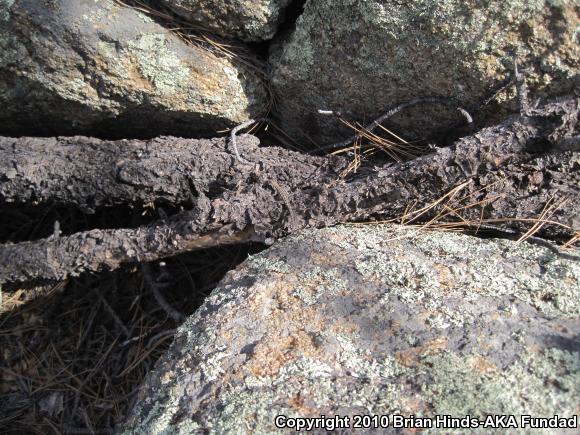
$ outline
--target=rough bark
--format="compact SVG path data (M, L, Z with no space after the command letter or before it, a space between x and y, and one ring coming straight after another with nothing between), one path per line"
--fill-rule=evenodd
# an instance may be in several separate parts
M180 180L184 192L174 197L189 198L193 206L186 212L142 228L100 231L96 230L61 238L52 238L0 247L0 280L21 281L37 279L60 279L83 272L117 267L122 263L156 259L192 249L247 240L269 241L308 227L323 227L346 221L391 218L402 215L413 200L425 204L437 199L459 184L467 182L462 193L478 201L495 199L485 207L485 215L495 218L538 218L549 199L566 197L568 202L551 216L551 220L576 228L580 203L580 178L578 156L578 100L573 98L549 105L535 112L535 116L514 118L501 125L483 130L473 136L461 139L453 146L405 163L369 169L350 180L340 180L337 175L346 163L341 159L317 159L278 149L254 149L245 157L254 160L253 165L240 165L231 155L219 157L224 151L224 141L207 141L212 156L212 146L224 169L212 173L216 175L210 196L206 195L209 186L193 189L184 180L192 180L185 175ZM468 209L463 213L465 218L481 218L481 209ZM500 225L505 228L524 228L520 221L507 221ZM550 235L569 235L571 231L555 226ZM71 203L82 198L84 194L68 197ZM1 188L4 195L11 189ZM191 148L194 157L198 148ZM492 185L493 189L481 190Z
M100 206L109 206L122 203L141 204L159 201L181 206L202 195L212 197L247 182L252 168L237 165L230 145L223 139L196 140L166 137L145 141L136 140L106 141L84 137L60 138L0 138L0 173L5 174L0 180L0 202L53 202L71 204L87 210ZM424 175L425 171L433 172L433 177L442 177L441 171L445 168L445 184L462 172L467 176L530 159L530 155L565 149L578 150L578 99L571 98L560 102L547 105L533 117L518 117L496 127L485 129L473 136L462 139L454 147L441 149L432 154L405 164L388 167L389 178L399 173ZM346 160L339 158L323 158L305 155L274 147L258 148L258 139L245 134L236 140L245 160L259 163L271 176L290 189L298 188L316 176L319 185L323 185L346 168Z
M169 137L156 138L148 141L136 140L107 141L84 137L36 138L4 138L0 139L0 173L5 174L0 180L0 202L54 202L74 205L88 211L100 206L112 206L126 203L137 205L157 201L178 206L190 204L193 199L203 194L211 197L246 181L248 174L237 166L231 148L223 138L198 140ZM237 138L237 145L245 159L261 163L269 168L280 180L297 177L308 178L319 168L330 176L334 176L347 165L345 159L313 157L275 147L258 148L259 140L251 135L244 135Z

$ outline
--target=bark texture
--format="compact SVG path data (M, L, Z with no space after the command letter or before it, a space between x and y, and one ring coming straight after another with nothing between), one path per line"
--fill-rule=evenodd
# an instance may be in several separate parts
M46 168L46 178L58 180L52 188L44 190L48 182L20 182L20 172L25 178L31 171L25 160L3 160L5 173L0 189L4 197L13 200L19 196L63 201L83 206L126 200L133 194L139 200L189 200L190 210L143 228L84 232L65 237L0 246L0 280L60 279L86 270L95 271L133 261L152 260L199 247L249 240L270 241L309 227L323 227L341 222L400 217L414 201L425 204L436 200L461 183L466 183L462 194L487 203L484 209L473 208L463 211L464 218L538 218L549 200L567 198L566 205L554 211L550 219L577 230L580 205L580 166L578 150L578 98L568 98L535 110L532 116L519 116L460 140L453 146L405 163L368 168L347 180L338 177L346 164L345 159L308 157L276 148L257 148L249 137L242 141L249 164L241 164L228 154L223 140L205 141L203 147L191 146L181 176L171 172L171 164L182 164L161 152L141 159L127 159L126 149L122 165L136 165L119 179L118 162L107 162L97 173L108 174L105 193L88 194L92 184L88 175L84 188L66 194L68 184L60 181L59 169L52 173ZM571 236L570 228L554 226L546 234L552 236ZM527 226L517 221L506 221L499 226L521 230ZM10 142L13 150L36 142L23 139ZM198 161L195 154L206 147L208 153ZM153 143L167 146L173 139L164 139ZM159 173L154 172L158 162L163 162ZM68 145L72 150L82 145L73 143ZM67 147L53 141L61 150ZM209 175L214 176L213 183L207 181Z
M84 137L34 138L0 138L0 173L5 174L0 183L0 200L7 202L54 202L74 205L89 211L95 207L116 205L121 203L138 205L154 202L182 205L191 203L192 199L204 195L214 197L229 189L247 181L248 171L240 169L236 164L231 147L224 138L200 140L165 137L145 141L137 140L106 141ZM246 159L257 162L267 167L278 179L308 178L319 169L330 176L337 176L336 172L346 168L346 160L337 158L328 159L300 154L275 147L269 148L258 148L259 140L253 136L243 135L236 140L239 149Z

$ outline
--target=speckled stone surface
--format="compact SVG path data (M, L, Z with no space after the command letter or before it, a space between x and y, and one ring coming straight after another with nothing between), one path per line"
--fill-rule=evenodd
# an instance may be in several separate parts
M421 231L396 226L366 225L313 230L282 240L229 273L200 309L179 328L174 343L144 384L124 428L127 433L276 433L275 416L308 417L363 414L385 415L399 412L405 415L428 416L447 414L458 417L500 414L571 417L580 411L580 350L577 342L580 331L580 263L559 257L544 247L505 240L485 240L454 233ZM391 433L392 427L377 432Z
M60 135L83 134L124 138L169 134L189 137L201 134L212 134L219 130L241 123L261 113L267 102L266 87L255 71L196 46L188 45L177 36L135 9L122 6L113 0L11 0L0 2L0 103L4 109L0 112L0 132L5 135Z
M277 111L281 124L293 138L302 138L303 142L309 144L307 135L322 144L354 134L333 117L317 115L317 109L338 110L349 120L368 123L394 105L418 97L436 96L456 98L463 107L469 109L485 95L489 89L513 71L512 55L516 51L521 65L530 69L527 80L536 98L568 93L580 84L580 53L579 44L580 8L577 0L415 0L405 1L383 0L308 0L293 32L280 38L271 51L272 85L276 94L280 96ZM443 106L423 105L404 111L392 118L397 133L407 138L424 138L432 132L463 121L455 105ZM513 87L508 95L499 95L500 108L515 109L514 98L515 92ZM483 114L488 117L498 115L498 106ZM492 123L506 116L504 110Z
M198 24L221 35L241 39L247 41L259 41L268 40L273 37L284 17L284 10L291 0L162 0L162 2L178 14L193 23Z

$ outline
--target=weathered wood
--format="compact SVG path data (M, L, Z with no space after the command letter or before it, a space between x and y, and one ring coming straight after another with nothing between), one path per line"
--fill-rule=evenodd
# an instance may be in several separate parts
M412 201L426 204L439 198L461 183L466 183L462 193L478 201L490 200L482 216L496 219L519 218L538 218L548 201L557 198L567 198L567 204L555 211L550 220L576 228L580 203L580 176L577 145L570 146L570 139L578 135L578 99L570 98L534 111L533 116L517 117L462 139L452 146L408 162L367 169L351 179L343 180L337 176L347 163L342 159L314 158L276 148L247 147L243 152L252 165L240 164L227 152L223 141L207 141L203 165L190 163L204 177L194 178L185 169L177 179L180 186L172 188L172 176L155 175L155 164L151 164L142 184L132 181L130 189L113 177L109 177L107 194L100 197L100 205L121 191L113 201L127 201L133 193L140 201L160 199L167 200L189 198L190 210L148 226L134 229L94 230L69 236L0 246L0 280L23 281L38 279L60 279L86 271L97 271L103 268L113 269L124 263L153 260L193 249L252 240L267 242L305 228L329 226L340 222L392 218L402 215ZM66 201L87 205L85 191L67 196ZM555 226L545 234L553 236L571 235L569 228ZM463 211L465 218L481 219L481 208ZM525 225L517 221L499 223L499 227L523 229ZM170 164L159 153L150 158L164 161L162 170L170 172ZM59 199L63 190L55 188L43 198ZM195 162L199 148L190 148L189 162ZM140 178L140 169L127 172ZM137 168L142 168L145 160L138 160ZM106 172L117 164L109 163ZM218 162L213 166L212 153ZM571 149L563 152L562 144ZM182 162L174 160L176 168ZM211 173L213 184L207 180Z
M224 138L195 140L170 137L162 137L146 141L140 140L106 141L85 137L35 138L10 138L0 137L0 173L5 174L0 181L0 202L28 203L32 201L71 204L88 211L100 206L108 206L120 204L145 204L151 202L169 203L176 206L190 203L191 199L203 194L211 197L244 182L249 172L240 171L235 162L233 152ZM332 166L341 171L346 165L345 160L338 158L328 159L305 155L279 148L258 148L259 140L251 135L243 135L237 138L238 147L247 160L258 162L277 172L276 177L286 178L290 175L308 177L320 166L332 174Z
M55 202L75 205L85 210L124 203L141 204L157 201L181 206L202 194L211 198L248 181L253 168L239 165L234 158L232 147L223 138L200 140L164 137L146 141L135 140L107 141L83 137L66 138L0 138L0 173L5 174L0 181L0 202ZM533 117L518 117L492 129L486 129L471 137L460 140L455 147L442 149L431 155L394 168L391 173L404 172L411 169L415 171L460 167L476 170L496 168L504 164L529 158L529 154L547 152L554 148L578 148L577 132L578 124L578 99L570 98L557 103L548 104ZM258 140L251 135L242 135L237 141L245 160L260 164L271 177L282 181L291 180L287 187L294 188L311 181L314 172L320 185L330 178L335 178L346 166L346 160L338 157L321 158L302 154L275 147L258 148ZM433 162L426 169L424 162Z

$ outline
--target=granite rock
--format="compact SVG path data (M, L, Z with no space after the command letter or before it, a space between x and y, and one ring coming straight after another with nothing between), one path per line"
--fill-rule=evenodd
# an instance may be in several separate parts
M284 17L284 10L291 0L239 0L235 1L227 0L162 0L163 3L184 18L192 22L223 36L237 38L247 41L259 41L268 40L273 37Z
M111 0L9 0L0 2L0 103L3 108L0 114L0 132L5 135L60 135L83 134L111 137L141 137L168 134L187 136L207 134L238 124L258 115L267 106L267 92L260 73L219 56L202 47L189 44L142 13Z
M129 433L276 433L275 416L302 417L404 414L425 417L440 415L481 418L493 414L531 415L539 417L576 416L580 397L580 350L577 343L580 326L580 264L539 245L495 239L481 239L451 232L424 232L412 228L383 225L368 225L309 230L281 241L229 272L200 309L179 328L172 346L143 384L124 429ZM399 433L390 426L371 433Z
M403 2L390 0L307 0L293 31L280 37L271 50L272 86L278 97L277 114L281 125L290 135L306 144L331 142L354 134L334 118L317 114L318 109L340 110L346 119L367 124L391 107L414 98L432 96L453 97L466 109L472 110L493 86L497 85L513 71L513 55L517 54L521 67L529 70L527 77L534 98L565 94L580 86L580 54L579 43L580 8L577 0L442 0L412 0ZM391 119L396 133L408 139L423 139L464 120L454 105L421 105L404 111ZM516 107L513 87L509 93L500 96L497 104L482 113L483 121L495 122Z

